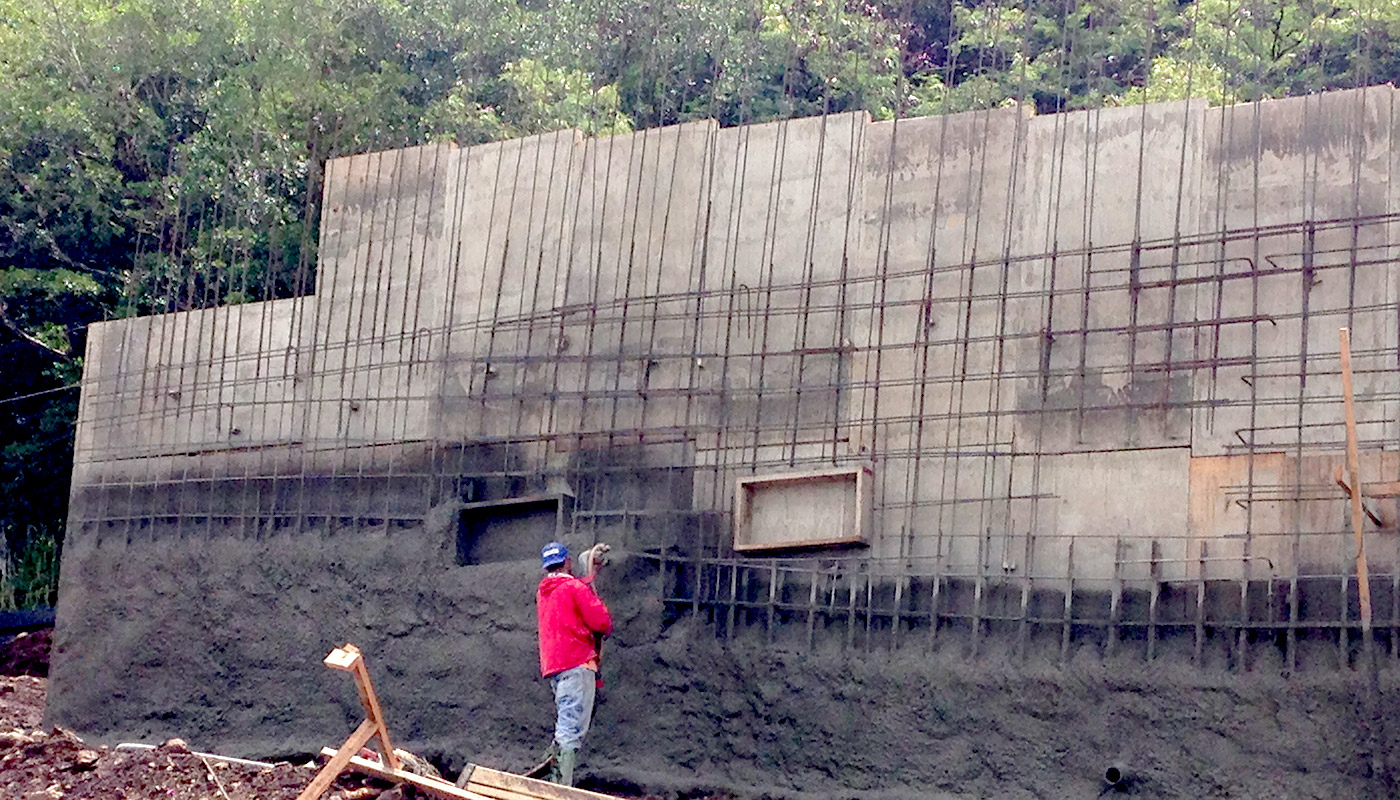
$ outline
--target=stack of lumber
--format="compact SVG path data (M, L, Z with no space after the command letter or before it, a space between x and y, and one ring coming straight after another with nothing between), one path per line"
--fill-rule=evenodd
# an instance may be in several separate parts
M379 762L352 756L346 768L394 782L409 784L428 795L446 800L618 800L611 796L574 788L469 764L457 785L440 780L389 767ZM333 759L337 751L331 748L321 750L323 756Z

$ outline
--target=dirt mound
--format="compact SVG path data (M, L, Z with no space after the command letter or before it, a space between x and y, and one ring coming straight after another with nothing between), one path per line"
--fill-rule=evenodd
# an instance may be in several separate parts
M214 797L230 800L294 800L315 774L313 768L285 763L263 767L229 763L197 756L176 739L154 750L117 750L89 745L67 729L38 730L43 718L46 682L42 677L0 677L0 798L43 798L47 800L108 800L112 798L178 800L207 800ZM390 788L389 784L353 774L343 774L328 795L334 800L377 800Z
M48 733L41 731L0 733L0 797L44 797L56 800L109 800L114 797L201 800L216 797L232 800L294 800L312 778L315 770L286 763L263 767L229 763L194 755L178 739L153 750L118 750L88 746L72 732L57 727ZM390 785L353 775L343 775L329 794L333 800L371 800L385 795Z
M46 680L41 678L21 676L19 677L0 677L0 732L15 730L34 730L42 725L45 702Z
M47 628L31 633L21 633L11 640L0 643L0 675L10 676L25 675L47 677L49 668L49 655L52 639L52 628Z

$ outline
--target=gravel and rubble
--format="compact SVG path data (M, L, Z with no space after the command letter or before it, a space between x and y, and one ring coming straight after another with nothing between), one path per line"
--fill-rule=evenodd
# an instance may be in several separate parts
M315 774L313 766L281 763L263 767L225 762L195 754L182 740L173 739L152 750L130 750L88 745L73 732L60 727L42 728L46 679L35 676L0 676L0 798L7 800L294 800ZM412 789L399 790L381 781L349 773L342 775L326 796L327 800L399 800L412 796Z

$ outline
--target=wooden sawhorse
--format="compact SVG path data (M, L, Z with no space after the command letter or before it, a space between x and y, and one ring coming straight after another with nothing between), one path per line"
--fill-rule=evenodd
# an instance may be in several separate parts
M395 754L376 694L372 685L361 651L352 644L348 643L331 651L324 660L325 666L350 673L354 679L366 716L364 720L300 794L296 800L317 800L351 761L372 738L378 737L383 762L391 770L398 771L401 765Z

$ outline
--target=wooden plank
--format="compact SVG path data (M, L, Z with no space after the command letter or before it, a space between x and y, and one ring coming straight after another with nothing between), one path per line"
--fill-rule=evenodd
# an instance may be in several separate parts
M354 645L349 644L332 650L323 661L326 666L337 670L349 672L353 670L355 662L361 658L361 653Z
M477 783L468 782L466 785L467 790L491 800L533 800L530 796Z
M732 540L734 551L741 552L823 547L866 543L872 522L873 473L868 466L853 467L742 478L736 479L734 501ZM753 517L752 509L755 490L810 483L838 483L850 486L855 496L854 530L836 535L778 542L752 542L750 533Z
M333 751L331 759L314 777L310 783L298 796L297 800L317 800L330 786L343 769L351 762L353 756L372 738L376 731L375 726L368 720L364 720L345 742L338 752Z
M468 787L476 785L498 789L541 800L618 800L613 796L562 785L479 766L469 766L470 772Z
M858 476L862 473L868 473L873 474L868 467L859 466L853 467L779 474L736 479L739 487L744 488L807 482L836 480Z
M1121 604L1123 589L1123 582L1121 569L1123 550L1121 535L1115 539L1114 550L1113 582L1111 590L1109 627L1106 648L1106 653L1109 657L1114 655L1120 634L1121 612Z
M777 563L773 562L770 566L768 593L768 601L766 625L766 638L769 645L774 644L775 633L777 600L779 573Z
M362 705L365 707L367 721L373 725L381 746L381 754L386 764L392 769L399 769L401 765L393 750L387 725L383 717L381 708L362 655L352 664L353 674Z
M1161 586L1159 563L1161 558L1159 540L1153 539L1150 546L1150 575L1152 582L1149 604L1149 625L1147 649L1147 661L1152 661L1155 657L1157 634L1158 610Z
M936 640L939 627L939 613L942 588L942 577L941 564L935 566L935 573L930 600L930 641Z
M344 753L348 754L345 760L345 767L366 774L396 783L406 783L427 794L446 800L496 800L467 789L458 788L449 783L397 769L390 769L382 764L353 755L354 751L343 748L339 751L331 748L322 748L321 754L331 759L332 764Z
M744 552L770 550L781 550L859 544L865 544L864 538L858 536L848 536L844 537L834 537L793 541L784 541L780 543L755 544L751 543L740 544L736 542L732 548L737 552Z
M1205 632L1206 572L1206 564L1208 557L1208 543L1204 541L1199 541L1199 556L1195 619L1193 663L1198 665L1202 663Z
M907 577L903 575L897 575L895 584L893 617L891 627L891 634L890 647L891 651L897 650L900 630L902 623L902 610L904 590L904 585Z
M809 650L814 646L815 618L818 590L818 580L822 581L824 586L825 575L814 569L811 575L811 584L809 588L809 602L807 622L807 646Z
M1364 523L1361 491L1350 492L1351 521L1356 547L1356 574L1360 603L1363 643L1369 656L1371 652L1372 610L1367 561L1364 544ZM1339 332L1347 443L1347 466L1351 486L1364 488L1360 473L1353 392L1349 328L1342 327Z
M1067 550L1066 567L1067 567L1063 614L1060 648L1060 659L1062 663L1067 660L1072 631L1072 613L1074 586L1074 539L1070 538Z

